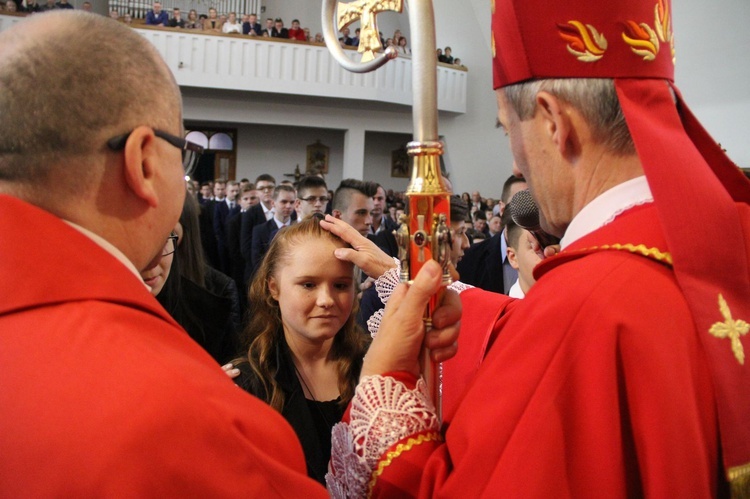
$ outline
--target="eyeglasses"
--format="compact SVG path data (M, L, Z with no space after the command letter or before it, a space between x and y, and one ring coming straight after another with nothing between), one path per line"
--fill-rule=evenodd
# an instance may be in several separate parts
M163 257L171 255L175 252L178 239L178 236L173 233L168 236L167 241L164 247L162 254Z
M274 185L266 185L268 186L258 187L257 186L256 190L263 191L273 191L275 187Z
M190 176L193 172L200 156L203 152L204 148L201 146L181 138L160 130L153 129L155 136L159 137L175 147L182 150L182 161L184 170L186 175ZM114 137L107 141L107 146L114 151L123 150L127 141L132 131L125 134Z
M313 204L314 204L319 201L322 204L326 204L329 200L330 198L326 196L309 196L306 198L300 198L300 200Z

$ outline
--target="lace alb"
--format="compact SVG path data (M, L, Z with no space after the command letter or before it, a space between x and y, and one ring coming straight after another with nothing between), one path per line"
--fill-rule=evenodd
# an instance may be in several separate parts
M399 276L401 268L399 259L395 258L396 267L390 269L380 276L374 283L378 296L383 304L387 304L388 299L400 282ZM373 339L376 335L380 326L385 309L378 309L367 321L368 331ZM457 281L448 286L448 290L453 290L459 294L465 290L473 288L474 286Z
M384 453L397 442L419 433L440 431L435 409L429 397L425 383L422 379L418 380L415 389L411 390L394 378L377 375L364 377L358 386L351 404L350 423L337 423L332 430L332 455L326 482L331 497L366 497L368 490L369 482L373 472Z

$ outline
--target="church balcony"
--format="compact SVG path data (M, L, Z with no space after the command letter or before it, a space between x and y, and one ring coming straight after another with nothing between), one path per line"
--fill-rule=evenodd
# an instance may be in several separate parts
M409 56L400 56L376 71L364 74L350 73L339 66L324 45L285 40L234 35L206 34L174 28L152 28L139 23L133 28L153 44L166 61L180 86L186 87L270 93L365 101L410 106L412 102L412 62ZM461 67L438 64L438 110L453 113L465 113L467 108L468 71ZM2 14L0 18L0 32L21 20L23 16ZM347 48L346 52L353 61L360 57L356 50Z
M412 61L406 56L390 61L377 71L364 74L351 73L340 67L324 45L293 41L235 35L204 35L185 30L140 27L136 30L152 43L167 62L180 86L307 96L389 103L408 106L412 104ZM463 68L438 64L438 110L465 114L467 105L467 86L468 72ZM356 50L345 50L352 61L360 57Z

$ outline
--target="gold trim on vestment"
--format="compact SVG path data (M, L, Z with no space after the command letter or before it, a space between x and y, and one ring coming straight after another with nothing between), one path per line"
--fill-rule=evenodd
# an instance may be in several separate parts
M433 441L438 441L443 440L438 432L430 432L425 434L420 434L417 438L411 437L404 443L397 445L395 449L386 453L385 458L380 460L376 469L373 471L371 479L368 485L368 497L370 497L374 488L376 482L378 478L391 463L403 453L410 450L414 447L423 443Z
M750 499L750 463L746 463L746 464L730 468L727 472L727 476L730 486L731 497L734 499Z
M643 256L666 264L672 267L673 263L671 253L662 251L657 248L650 248L644 245L645 244L634 245L630 243L624 244L615 243L610 245L604 245L585 248L568 252L563 251L560 255L582 253L593 251L612 250L625 251Z

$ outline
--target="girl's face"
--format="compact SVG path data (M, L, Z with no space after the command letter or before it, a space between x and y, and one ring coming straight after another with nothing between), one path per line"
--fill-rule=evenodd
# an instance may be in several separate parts
M169 276L174 257L174 253L179 243L178 238L172 237L177 235L177 230L179 226L179 233L181 236L182 230L181 225L178 223L176 228L167 240L163 250L162 255L158 262L154 267L141 272L141 276L144 281L149 287L153 296L158 296L165 284Z
M334 250L340 247L328 238L317 238L307 241L297 241L289 248L286 256L278 266L276 274L269 278L269 290L272 296L279 304L285 337L290 345L302 343L321 346L327 342L331 343L335 336L351 315L355 296L355 287L352 264L338 260L334 255Z

